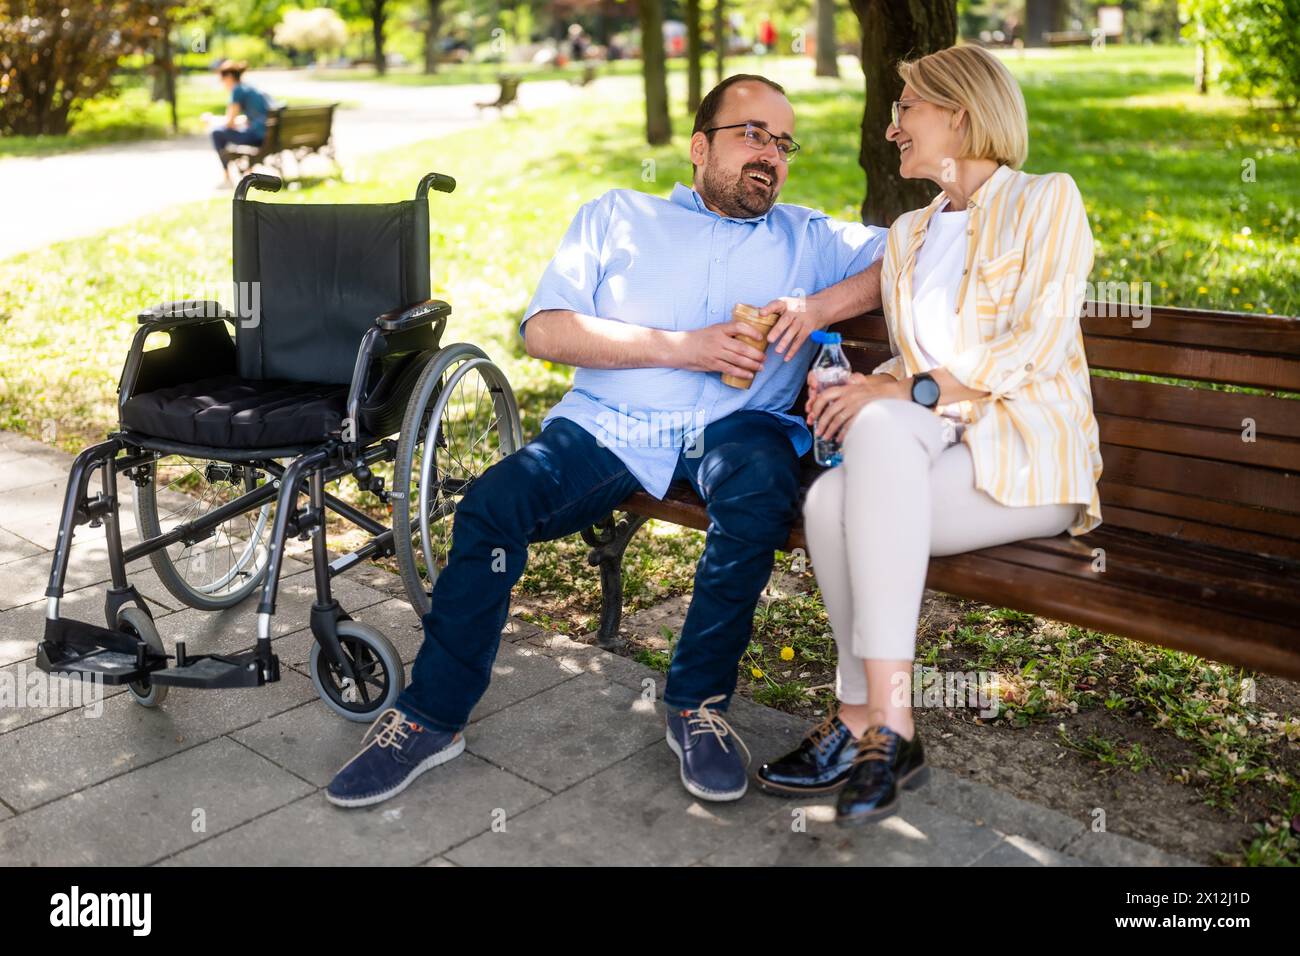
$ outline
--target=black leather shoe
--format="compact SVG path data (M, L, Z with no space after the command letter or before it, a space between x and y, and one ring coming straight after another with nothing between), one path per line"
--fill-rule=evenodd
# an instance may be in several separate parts
M898 805L898 789L916 789L928 780L929 769L925 762L920 736L915 731L911 742L887 727L877 726L867 729L857 741L852 770L838 797L836 822L840 825L857 825L876 821L896 813Z
M847 782L854 765L855 739L850 730L838 718L831 716L815 727L795 750L772 762L764 764L755 774L760 789L769 794L787 797L834 792Z

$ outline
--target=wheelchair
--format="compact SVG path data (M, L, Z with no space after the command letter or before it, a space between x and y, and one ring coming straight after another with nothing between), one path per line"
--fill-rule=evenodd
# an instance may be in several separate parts
M429 609L433 583L446 560L455 506L480 473L522 444L516 399L506 377L481 348L469 343L440 344L451 306L430 296L428 191L453 192L453 178L430 172L419 183L414 200L371 204L298 204L249 201L248 190L279 191L280 178L253 173L240 180L233 197L233 312L214 300L172 301L143 311L118 386L119 428L75 457L68 480L49 582L45 630L36 655L41 670L126 686L139 704L157 708L172 688L243 688L279 680L279 661L272 647L272 622L288 537L309 540L316 595L310 614L310 675L324 703L346 719L368 722L392 704L404 685L403 663L393 644L378 630L351 617L331 594L331 579L363 562L394 557L412 609L422 617ZM189 653L180 637L169 654L149 607L128 580L127 566L146 555L169 593L188 607L211 611L233 608L258 591L256 645L243 653ZM61 617L60 606L75 528L104 526L112 582L105 599L105 626ZM361 529L365 540L354 550L330 560L325 529L330 515ZM132 482L138 543L124 549L118 497L118 475ZM348 478L364 493L344 501L340 484ZM391 513L391 527L376 519L361 501ZM100 491L90 494L95 470L100 472Z

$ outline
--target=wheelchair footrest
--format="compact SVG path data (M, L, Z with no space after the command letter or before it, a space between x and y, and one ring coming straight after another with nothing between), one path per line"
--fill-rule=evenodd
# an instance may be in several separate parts
M138 681L167 666L167 659L133 634L70 619L46 620L45 638L37 647L37 667L48 673L62 673L96 677L105 684L116 685Z
M204 689L255 687L278 678L278 661L273 655L271 659L270 677L265 676L253 651L245 654L228 656L196 655L188 658L183 664L152 672L149 679L153 684Z

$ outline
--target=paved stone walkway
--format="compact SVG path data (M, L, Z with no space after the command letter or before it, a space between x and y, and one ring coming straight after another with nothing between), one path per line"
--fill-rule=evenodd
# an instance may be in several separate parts
M466 754L428 774L392 801L367 810L343 811L327 803L320 790L356 749L365 727L339 719L320 702L309 677L311 576L305 563L288 561L274 629L283 680L260 689L172 692L160 710L140 708L124 689L107 688L98 717L68 706L0 706L0 865L364 864L613 864L1168 865L1186 862L1119 835L1092 832L1084 823L938 769L922 791L907 795L899 815L857 833L835 828L831 800L794 804L753 791L738 803L700 803L682 790L664 735L661 675L647 667L511 618L489 692L472 715ZM0 688L26 688L42 629L45 589L69 456L22 437L0 431ZM246 650L254 640L253 603L216 615L178 607L145 560L133 565L132 583L150 600L165 641L184 637L193 653ZM393 639L409 666L422 634L394 576L366 567L335 581L344 608ZM103 620L104 532L81 526L63 611L87 621ZM729 715L759 762L788 750L806 728L801 720L738 698Z

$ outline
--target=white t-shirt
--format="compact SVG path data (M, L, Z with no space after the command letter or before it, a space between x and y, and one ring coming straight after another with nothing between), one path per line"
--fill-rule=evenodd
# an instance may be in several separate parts
M946 366L953 356L959 324L956 298L961 281L967 246L968 210L948 211L946 199L944 206L931 217L924 242L915 260L912 283L912 314L915 338L930 369Z

